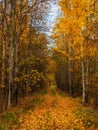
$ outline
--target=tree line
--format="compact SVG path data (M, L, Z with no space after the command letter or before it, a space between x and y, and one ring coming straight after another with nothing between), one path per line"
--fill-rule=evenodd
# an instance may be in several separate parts
M62 17L58 19L56 25L54 29L53 38L55 42L55 47L53 47L53 58L55 62L56 66L55 77L57 86L62 90L68 93L69 93L69 95L73 97L82 96L83 103L85 104L89 103L93 104L97 106L98 104L98 100L97 102L98 96L98 46L98 1L96 0L87 1L83 0L60 0L59 3L62 13Z
M39 18L35 16L35 12L39 13L39 17L41 14L40 13L44 12L44 9L42 8L41 7L43 3L47 2L48 1L38 0L34 1L22 0L4 0L0 1L0 40L1 38L0 45L1 54L0 61L0 111L5 111L3 110L10 109L12 105L17 105L19 95L25 95L27 90L28 91L31 87L32 91L38 90L45 85L44 84L46 77L45 79L46 73L46 65L48 57L48 47L47 49L48 42L45 35L43 34L39 34L33 26L32 20ZM38 10L40 6L40 11L38 11Z

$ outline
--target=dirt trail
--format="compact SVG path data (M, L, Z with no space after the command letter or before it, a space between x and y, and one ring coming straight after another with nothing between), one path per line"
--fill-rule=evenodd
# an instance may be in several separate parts
M28 110L24 115L19 118L19 123L16 125L15 125L13 129L16 130L16 129L19 130L98 130L97 126L94 124L93 113L90 108L85 108L79 103L78 99L74 99L69 97L66 95L65 95L59 91L57 91L55 87L51 86L48 90L47 92L43 92L39 94L34 95L32 98L31 106L29 106Z

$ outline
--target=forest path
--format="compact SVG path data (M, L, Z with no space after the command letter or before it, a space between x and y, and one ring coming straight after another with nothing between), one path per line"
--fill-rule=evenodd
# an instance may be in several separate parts
M98 118L98 113L96 114L93 110L93 109L87 107L87 108L85 107L81 104L79 99L74 99L65 94L57 89L56 87L52 86L45 90L40 93L33 94L33 96L26 99L25 100L27 103L25 107L25 112L21 117L20 115L19 121L15 126L14 124L13 130L98 130L98 126L96 122ZM96 117L94 115L95 113Z

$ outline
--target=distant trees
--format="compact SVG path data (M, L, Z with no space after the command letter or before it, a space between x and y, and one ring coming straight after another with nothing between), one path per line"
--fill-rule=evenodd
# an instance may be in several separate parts
M98 64L97 65L98 59L98 51L97 53L98 48L97 41L98 43L97 28L97 21L98 17L97 12L98 2L95 0L90 1L86 1L82 0L83 1L75 0L61 0L59 3L60 7L63 12L63 16L58 21L55 28L55 32L54 37L56 45L53 56L55 60L57 65L56 75L57 86L62 89L66 91L68 91L71 96L76 95L80 95L82 94L83 99L83 103L87 103L89 102L91 98L96 98L97 95L98 97L98 86L97 82L98 74L97 70Z
M32 28L31 27L30 32L29 38L26 38L30 40L23 44L22 42L21 45L22 51L20 53L20 59L19 66L20 64L20 69L19 76L20 74L21 83L23 90L25 90L25 86L27 86L27 87L32 89L33 91L35 90L39 90L44 87L44 85L46 77L46 69L49 55L48 57L48 42L45 35L44 34L40 34L36 32L34 28Z

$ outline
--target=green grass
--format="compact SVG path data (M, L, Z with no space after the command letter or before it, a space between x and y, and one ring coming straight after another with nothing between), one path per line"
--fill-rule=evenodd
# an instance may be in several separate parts
M0 130L6 130L6 125L0 125Z
M69 97L67 96L69 95L64 92L58 89L58 94L61 96L67 98L65 97Z
M43 96L47 94L47 89L43 89L45 90L42 90L41 94L43 95Z
M9 111L7 112L6 112L3 114L1 114L0 120L2 120L2 122L0 122L0 130L7 130L7 128L11 130L12 130L13 126L17 124L18 124L18 120L20 112L19 114L18 111L12 111L14 112Z
M88 108L78 108L77 112L75 113L75 117L78 118L80 118L81 119L83 123L86 128L87 129L93 125L95 127L93 128L98 128L98 114L93 110L95 109L90 108L86 107Z
M51 96L55 96L56 94L55 90L53 88L50 92Z

